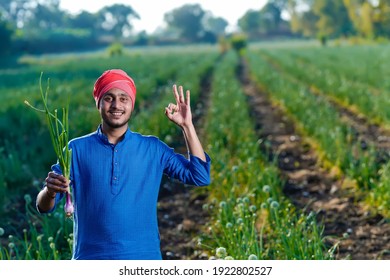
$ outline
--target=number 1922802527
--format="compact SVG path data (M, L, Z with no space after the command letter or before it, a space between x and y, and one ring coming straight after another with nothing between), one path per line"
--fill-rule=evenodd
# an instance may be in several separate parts
M272 268L273 267L257 267L231 266L228 266L224 267L213 267L213 275L261 275L265 276L270 275Z

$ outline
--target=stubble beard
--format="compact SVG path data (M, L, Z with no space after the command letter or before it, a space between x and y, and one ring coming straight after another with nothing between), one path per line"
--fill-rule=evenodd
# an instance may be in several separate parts
M109 127L113 129L116 129L121 128L127 125L130 119L131 115L131 112L129 116L129 117L122 122L114 122L110 120L110 118L105 115L102 115L102 119L105 124Z

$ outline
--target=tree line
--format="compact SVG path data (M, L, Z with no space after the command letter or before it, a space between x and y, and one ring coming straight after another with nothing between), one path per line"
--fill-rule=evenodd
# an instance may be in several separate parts
M204 42L215 43L219 37L224 35L228 22L223 18L213 16L211 12L204 10L199 4L188 4L168 12L163 16L167 27L158 30L152 34L142 31L136 33L133 28L133 21L142 18L130 5L118 4L108 5L95 12L82 11L77 14L72 14L60 8L60 0L0 0L0 37L2 41L0 48L0 53L32 53L53 52L99 48L118 41L130 45L155 45Z
M199 4L187 4L167 12L164 16L165 27L151 34L144 31L134 33L133 24L134 20L138 20L142 17L129 5L117 4L106 6L94 13L83 11L77 14L72 14L60 8L60 0L0 0L0 54L19 53L33 53L54 52L100 48L115 41L130 45L154 45L192 43L206 42L213 43L217 42L219 38L232 35L227 32L228 22L223 17L216 17L209 11L204 10ZM237 21L238 32L244 33L249 40L261 40L278 37L294 37L319 38L325 43L327 39L356 36L369 39L386 38L390 37L390 0L269 0L260 10L249 10Z
M244 16L240 18L238 24L243 31L249 34L252 38L264 36L273 36L283 34L294 34L308 38L318 38L324 42L328 39L341 38L347 38L355 36L371 40L381 38L390 38L390 0L269 0L265 6L259 11L251 10L247 12Z

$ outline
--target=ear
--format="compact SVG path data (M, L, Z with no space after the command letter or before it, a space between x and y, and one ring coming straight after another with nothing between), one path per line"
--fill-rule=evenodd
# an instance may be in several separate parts
M103 100L103 96L99 99L98 103L98 107L97 108L100 112L100 110L102 106Z

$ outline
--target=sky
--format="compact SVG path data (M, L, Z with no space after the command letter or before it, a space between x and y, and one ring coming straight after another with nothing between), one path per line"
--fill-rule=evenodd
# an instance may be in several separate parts
M251 9L256 10L260 10L268 0L193 0L195 1L187 0L90 0L86 1L78 0L61 0L60 5L61 8L70 12L71 13L77 13L83 10L91 12L95 12L105 6L115 4L125 4L131 6L139 15L141 19L134 19L132 23L135 31L140 31L144 30L149 33L153 33L157 28L163 25L164 21L164 14L169 11L187 4L199 4L203 10L212 12L213 16L223 18L229 22L228 30L234 30L236 26L237 20L245 14L245 12Z

